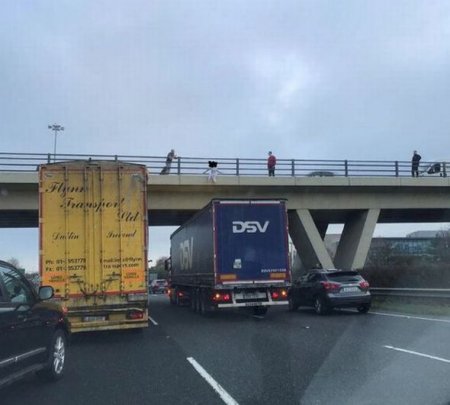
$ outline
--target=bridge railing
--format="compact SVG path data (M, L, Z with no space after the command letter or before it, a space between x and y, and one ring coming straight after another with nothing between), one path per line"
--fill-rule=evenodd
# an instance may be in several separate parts
M320 160L312 159L278 159L275 173L276 177L299 177L303 176L318 177L330 177L334 176L355 177L411 177L411 161L405 161ZM55 155L48 153L0 153L0 171L30 172L35 171L40 164L47 163L89 159L96 160L118 160L133 163L143 164L147 166L150 174L159 174L165 165L166 156L126 155L96 155L74 154L59 154ZM233 176L268 176L266 159L242 158L218 158L188 157L180 156L172 162L170 175L203 175L208 169L208 161L217 161L220 175ZM440 161L420 162L419 176L431 176L446 177L450 167L450 162Z

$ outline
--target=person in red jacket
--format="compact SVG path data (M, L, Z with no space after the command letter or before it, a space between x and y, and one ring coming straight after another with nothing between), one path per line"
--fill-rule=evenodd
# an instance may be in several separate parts
M275 175L276 158L275 155L274 156L270 150L268 153L267 165L268 169L268 175L274 177Z

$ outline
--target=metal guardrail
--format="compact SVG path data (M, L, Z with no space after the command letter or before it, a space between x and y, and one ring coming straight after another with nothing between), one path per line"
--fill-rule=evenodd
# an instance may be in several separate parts
M302 176L317 177L331 177L335 176L346 177L411 177L411 161L372 161L350 160L319 160L297 159L277 159L276 172L276 177L298 177ZM0 171L29 172L35 171L38 165L46 163L70 161L75 160L118 160L133 163L143 164L148 167L150 174L159 174L165 165L166 156L124 155L52 154L48 153L0 153ZM170 174L179 175L203 175L208 168L208 162L212 160L218 162L218 168L221 175L234 176L267 176L267 159L239 158L221 158L213 157L205 158L180 156L172 162ZM435 162L421 162L419 170L421 176L428 176L447 177L447 173L450 172L450 162L441 161Z
M422 298L445 299L450 299L450 289L442 289L420 288L370 288L371 294L375 296L394 296L399 297Z

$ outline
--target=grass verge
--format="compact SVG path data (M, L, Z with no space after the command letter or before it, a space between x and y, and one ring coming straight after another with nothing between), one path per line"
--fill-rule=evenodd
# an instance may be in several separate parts
M450 317L450 301L445 299L414 298L400 297L378 297L372 296L372 310L387 311L391 312L424 316L431 316Z

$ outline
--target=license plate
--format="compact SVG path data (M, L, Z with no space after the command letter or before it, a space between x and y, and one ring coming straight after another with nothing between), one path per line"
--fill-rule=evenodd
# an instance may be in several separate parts
M85 316L84 318L83 316L83 321L86 322L104 321L106 320L106 316Z
M248 302L244 304L246 305L244 306L258 306L261 304L257 302Z
M359 288L357 287L345 287L341 289L341 292L355 292L359 291Z
M267 297L266 293L264 292L247 292L243 294L243 298L246 299L266 299Z

